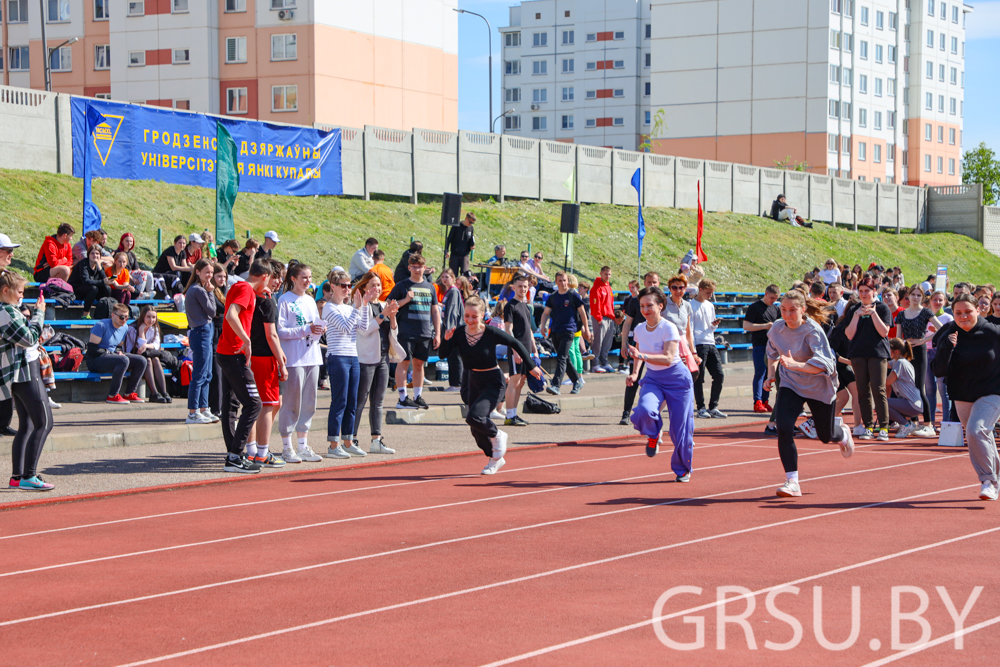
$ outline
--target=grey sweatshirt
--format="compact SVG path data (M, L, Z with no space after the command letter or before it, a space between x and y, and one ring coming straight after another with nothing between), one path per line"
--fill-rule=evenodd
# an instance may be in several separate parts
M215 315L215 303L216 299L213 293L209 293L196 283L187 292L185 298L185 310L188 320L189 328L193 329L204 325L211 321Z
M821 326L807 317L798 328L792 329L781 319L775 321L768 333L767 355L770 360L778 360L781 353L790 354L797 361L820 368L824 372L817 374L811 374L783 367L779 368L781 388L787 388L804 398L830 403L834 401L838 384L836 369L836 357Z

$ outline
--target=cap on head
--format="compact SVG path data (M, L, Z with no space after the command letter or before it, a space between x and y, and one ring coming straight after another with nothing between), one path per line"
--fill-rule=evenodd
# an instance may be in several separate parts
M5 234L0 233L0 249L13 249L21 246L17 244L12 243L9 237Z
M205 243L203 239L198 233L193 233L189 235L188 242L191 243L200 243L198 244Z
M265 235L265 239L271 240L275 243L279 243L280 241L276 231L270 229Z

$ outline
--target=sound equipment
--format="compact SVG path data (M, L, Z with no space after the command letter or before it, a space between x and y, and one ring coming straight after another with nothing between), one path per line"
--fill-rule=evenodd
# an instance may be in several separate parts
M580 204L564 203L562 206L561 225L560 232L563 233L577 234L579 227Z
M441 220L441 224L447 226L458 226L461 222L462 195L454 193L443 193Z

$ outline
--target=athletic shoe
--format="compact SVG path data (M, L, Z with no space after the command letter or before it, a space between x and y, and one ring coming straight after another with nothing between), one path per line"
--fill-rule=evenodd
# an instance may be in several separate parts
M106 403L110 404L114 404L123 405L130 404L130 401L119 394L115 394L117 395L107 397Z
M330 388L330 384L328 380L324 379L319 381L318 385L318 389L323 390L329 390Z
M422 397L423 396L417 396L413 398L413 402L419 409L423 409L425 410L430 409L428 405Z
M787 480L782 486L777 489L776 494L779 497L799 497L802 495L798 482Z
M712 418L708 410L704 408L701 408L696 411L694 415L697 418L708 419Z
M505 465L505 460L502 458L496 459L490 458L488 463L481 472L482 475L493 475L501 468Z
M283 447L282 459L287 463L300 463L304 460L297 455L292 447Z
M240 473L255 474L260 472L261 468L256 462L249 461L246 457L241 456L237 459L232 459L227 456L225 461L224 468L224 472Z
M185 424L205 424L212 423L211 420L202 413L197 411L194 413L190 413L185 420Z
M462 387L458 386L450 386L446 388L442 391L451 393L452 392L460 392Z
M339 444L335 447L328 447L327 458L346 459L351 458L351 455L345 451L343 447Z
M210 423L219 423L221 420L221 418L213 413L209 410L204 410L199 413L208 418Z
M144 403L145 399L139 397L139 396L135 391L129 394L122 397L130 402L135 403Z
M562 386L572 386L574 382L567 378L562 382Z
M620 366L617 371L618 373L623 374L629 374L629 372L628 368L624 366Z
M50 491L54 489L54 485L43 481L39 476L34 476L30 478L23 478L20 480L18 488L21 490L32 491ZM993 499L996 499L996 494L994 490Z
M512 418L507 418L503 421L505 426L515 426L522 427L527 426L530 424L524 420L520 416L516 415Z
M775 425L768 424L765 428L764 435L768 437L777 437L778 433L777 429Z
M491 419L505 419L505 415L501 413L497 410L493 409L490 414L489 417Z
M556 395L556 396L560 395L560 387L552 385L547 385L545 388L546 392L552 395Z
M716 419L725 419L729 416L722 412L717 408L715 408L708 411L709 417Z
M16 479L12 477L10 477L8 489L11 490L15 490L19 489L20 479Z
M758 400L754 402L753 411L755 413L763 413L768 412L762 400Z
M612 374L616 372L616 368L610 365L611 364L607 364L603 366L603 367L607 373L612 373Z
M262 467L275 468L285 467L286 463L281 457L277 457L272 453L269 450L265 456L259 456L255 457L255 462Z
M839 444L843 458L850 458L854 451L854 445L853 438L850 431L844 427L843 430L844 435Z
M584 382L582 378L579 378L573 385L573 387L570 393L573 394L578 394L582 389Z
M401 399L397 401L396 409L419 409L419 405L411 398L407 396L406 398Z
M385 445L381 438L378 440L372 441L369 449L369 453L374 454L395 454L395 450L390 448Z
M648 457L653 457L659 452L660 438L659 436L656 438L648 438L646 448L645 450Z
M600 374L604 374L608 372L606 367L602 366L596 366L591 370L595 373Z
M917 429L917 425L912 422L908 422L900 427L895 435L896 439L904 439L915 432Z
M768 401L764 401L763 404L766 412L771 413L769 412L773 412L773 408L769 403Z
M933 426L934 425L926 424L919 428L915 428L912 434L916 437L937 437L938 433Z
M796 427L807 437L811 439L817 439L817 433L814 421L811 417Z
M986 481L982 483L979 499L990 501L996 501L998 498L998 489L996 484L991 481Z
M583 360L592 360L596 357L595 356L592 352L587 352L581 356L582 361Z
M297 453L301 460L307 462L319 462L323 460L321 456L315 453L310 446L306 445L304 446L300 446Z
M895 430L900 428L900 424L894 421L890 421L888 425L888 429L891 430Z
M689 472L684 475L675 477L675 482L680 483L690 483L691 473Z
M55 402L51 397L48 397L49 404L52 409L58 409L62 407L59 403Z
M493 458L502 460L507 450L507 445L509 437L507 433L501 430L498 430L493 447Z
M852 436L861 436L865 434L866 430L863 424L861 425L855 426L852 432Z
M874 440L875 438L874 434L872 429L865 428L864 433L859 436L859 440Z
M628 411L624 412L620 421L619 420L619 425L626 426L630 425L630 415Z
M888 430L885 428L880 429L876 439L879 441L889 441Z
M167 397L157 394L152 397L149 402L151 403L166 404L170 402Z
M362 457L367 456L367 452L358 447L357 442L355 441L345 448L345 451L354 456Z

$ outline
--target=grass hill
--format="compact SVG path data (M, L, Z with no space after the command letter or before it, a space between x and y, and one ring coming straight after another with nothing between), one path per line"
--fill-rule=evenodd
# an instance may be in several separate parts
M797 229L755 216L727 213L705 214L704 248L709 258L705 271L725 290L758 290L772 282L786 286L831 256L843 263L899 265L911 283L935 272L938 263L948 264L950 280L1000 283L998 260L970 238L951 234L901 234L846 231L818 223L813 230ZM346 267L352 253L370 236L378 238L392 267L413 237L423 241L430 265L440 267L443 242L439 201L416 204L331 197L287 197L241 193L235 207L237 235L242 238L248 229L259 241L266 230L275 229L282 239L276 257L306 261L318 275L338 264ZM93 198L103 212L103 225L114 248L121 232L135 233L140 261L151 266L155 259L158 229L162 229L164 248L175 235L214 229L214 190L148 181L94 180ZM82 184L78 178L47 173L0 169L0 230L24 246L16 254L13 268L29 274L42 239L64 221L81 228ZM465 208L477 213L475 261L488 260L496 243L504 243L512 255L528 247L544 250L550 277L562 262L563 252L559 226L560 204L515 200L501 204L488 201L467 201ZM591 279L605 263L614 268L616 285L623 289L627 279L637 274L635 208L588 204L581 210L580 233L575 240L575 272ZM644 209L647 231L641 270L674 271L685 252L695 244L696 214L691 210Z

